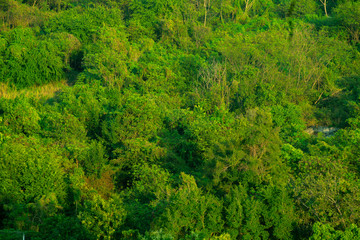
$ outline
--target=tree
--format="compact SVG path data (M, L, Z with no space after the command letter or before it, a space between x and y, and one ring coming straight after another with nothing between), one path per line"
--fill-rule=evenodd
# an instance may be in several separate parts
M164 228L174 236L179 237L183 237L193 232L201 232L209 236L220 233L223 227L223 221L221 217L222 206L220 201L214 196L210 194L203 194L200 188L198 188L194 178L194 177L181 172L181 184L179 188L171 197L163 215L159 219L155 219L154 223L160 228Z
M12 137L0 145L0 181L3 183L0 189L0 203L2 207L7 215L7 227L22 230L29 230L38 231L39 227L43 220L58 213L62 207L66 198L65 171L61 164L67 165L68 161L62 157L57 148L53 146L46 145L40 141L31 137L29 138L19 137Z
M336 17L339 19L342 26L345 27L350 34L354 42L357 43L360 41L359 37L360 35L360 2L346 1L345 3L341 4L335 9Z
M324 239L335 240L350 240L358 238L360 233L360 229L354 224L349 225L351 226L346 227L345 231L342 231L336 230L329 224L324 224L320 222L316 222L313 226L313 234L310 238L310 240L320 240Z
M326 17L328 17L327 6L327 0L321 0L319 1L323 4L324 10Z
M7 83L10 85L14 85L19 88L29 87L35 85L40 85L54 81L59 81L64 75L64 63L62 59L59 55L59 50L53 42L47 40L37 39L33 30L29 28L17 28L12 30L6 34L7 40L7 46L4 55L6 60L0 71L2 75L0 81ZM46 58L46 62L42 60Z
M119 196L113 195L110 199L106 200L102 198L99 195L95 194L89 199L86 199L83 206L78 215L78 217L83 225L87 230L91 232L96 239L101 239L108 240L113 239L114 232L123 224L126 214L123 205L122 200Z

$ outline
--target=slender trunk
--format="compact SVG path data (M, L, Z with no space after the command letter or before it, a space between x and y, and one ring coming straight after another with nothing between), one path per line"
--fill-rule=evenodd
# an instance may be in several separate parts
M204 24L204 28L206 25L207 15L207 11L206 0L204 0L204 5L205 13Z
M327 0L324 0L324 8L326 17L328 17L327 8Z
M250 2L250 0L246 0L246 2L245 11L244 11L246 15L247 15L247 14L253 6L253 5L255 1L256 0L254 0Z
M210 5L210 0L204 0L204 6L205 12L204 25L205 28L207 20L207 15L208 9Z
M221 1L220 10L220 19L222 23L223 25L224 23L224 21L222 13L223 11L223 1Z
M320 0L324 7L324 11L327 18L328 17L327 8L327 0Z

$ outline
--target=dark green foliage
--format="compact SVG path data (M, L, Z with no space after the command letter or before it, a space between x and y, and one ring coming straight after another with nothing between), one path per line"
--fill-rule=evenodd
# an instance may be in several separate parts
M305 15L310 14L319 13L320 6L318 2L313 0L302 0L298 1L286 0L280 0L280 7L278 11L282 17L302 17Z
M2 116L2 120L0 124L12 130L13 132L21 134L34 134L39 133L40 127L40 117L39 113L29 102L29 100L23 97L19 97L13 100L0 99L0 112Z
M111 8L102 6L98 6L95 8L88 7L86 8L78 7L64 11L52 18L44 24L43 29L44 33L68 33L73 35L80 40L81 44L86 44L91 42L95 42L100 35L99 31L103 26L111 27L116 27L121 26L122 20L122 14L120 10L116 8Z
M118 109L108 113L102 127L102 133L109 147L114 150L113 154L120 156L130 154L133 156L138 156L144 151L146 151L146 147L152 148L151 140L154 138L160 126L160 110L157 106L155 100L150 96L146 97L135 94L129 96L122 102Z
M180 237L181 238L193 232L202 232L209 236L215 233L221 233L223 222L221 218L221 203L217 198L210 194L202 194L201 190L197 187L194 177L182 173L181 178L182 182L178 190L170 197L168 206L164 210L163 215L154 224L157 226L163 227L168 231L172 233L176 238Z
M85 228L92 234L94 239L111 239L115 232L125 219L126 213L123 207L121 198L115 195L111 198L106 200L102 199L99 195L95 195L90 199L85 201L83 207L80 211L78 217Z
M244 204L245 199L248 197L247 194L246 189L241 185L233 187L230 193L226 195L225 202L226 220L228 231L231 235L234 239L235 238L240 234L245 219Z
M53 42L50 41L37 39L33 30L25 28L18 28L6 33L5 37L7 41L3 48L3 56L4 60L0 62L1 66L1 81L20 88L28 87L34 85L41 85L53 81L59 81L64 75L63 69L65 66L59 54L60 51Z
M54 105L58 107L61 112L73 115L78 119L85 128L88 135L94 138L100 136L101 132L101 122L104 117L106 113L107 108L109 104L111 91L108 91L96 82L91 85L78 84L71 88L64 89L55 99Z
M360 234L359 229L356 225L353 225L353 224L348 227L347 227L345 231L336 231L334 228L327 224L323 224L318 222L314 224L313 229L314 232L310 239L312 240L325 239L336 239L343 240L358 239Z
M82 226L80 220L75 217L69 217L62 215L57 215L48 218L44 221L40 227L41 239L45 239L54 238L64 240L91 239L95 239L93 235L89 234L88 230Z
M108 161L105 156L105 150L104 146L100 143L95 141L93 141L86 150L83 150L83 152L79 157L79 162L82 166L85 172L89 175L94 174L98 176L100 176L104 167L108 162Z
M310 148L310 152L309 156L304 156L298 164L299 171L297 172L298 176L294 182L293 189L297 199L297 204L304 206L304 214L311 219L328 223L330 223L334 226L340 226L345 227L349 225L348 219L342 217L351 213L351 219L356 222L359 220L359 210L357 202L359 201L358 187L356 183L358 178L351 166L345 163L350 159L345 155L334 145L321 141ZM348 203L356 203L353 205Z
M305 129L305 125L303 119L301 119L302 114L301 110L298 106L291 104L283 106L279 105L274 106L272 109L273 120L275 126L280 128L281 130L279 134L282 139L286 142L299 146L301 146L301 142L305 140L305 137L303 132Z
M335 9L336 16L339 20L342 26L346 28L351 37L350 39L356 43L359 43L360 39L359 40L360 34L360 3L355 1L348 1L341 4Z
M171 239L197 240L210 239L358 239L360 219L359 162L360 148L360 99L359 6L358 1L278 0L128 0L124 1L100 0L81 1L63 0L26 0L22 2L11 0L0 2L0 226L0 239L15 239L23 233L30 239Z
M86 139L86 131L84 127L81 123L78 118L77 118L71 114L67 113L62 113L57 112L47 111L41 121L41 125L44 137L49 137L64 143L81 142Z
M56 150L48 151L52 146L44 145L34 138L16 137L14 136L1 144L0 158L1 160L1 182L3 183L1 189L1 203L8 215L8 220L5 222L7 226L25 230L36 230L44 218L55 215L64 203L66 192L66 185L64 180L65 174L61 166L66 160L62 158Z
M99 36L95 44L92 45L85 51L83 61L83 67L85 70L85 74L90 76L88 78L101 79L103 84L111 86L118 86L120 89L124 83L124 79L128 76L127 61L128 63L128 47L127 40L122 31L122 29L110 28L105 28L100 30Z
M125 222L128 228L141 230L142 233L150 230L150 226L154 220L154 218L158 218L162 214L172 192L170 175L167 171L156 165L150 165L143 163L144 164L135 165L133 171L134 182L132 189L128 191L124 191L125 197L126 209L128 213L128 217ZM128 230L122 233L124 234L129 234L132 232Z

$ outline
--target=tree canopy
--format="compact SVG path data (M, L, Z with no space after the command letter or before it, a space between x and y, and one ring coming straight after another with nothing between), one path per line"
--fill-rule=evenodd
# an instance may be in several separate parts
M360 234L360 2L356 0L290 0L77 0L0 0L0 239L22 239L23 235L32 239L222 239L358 239Z

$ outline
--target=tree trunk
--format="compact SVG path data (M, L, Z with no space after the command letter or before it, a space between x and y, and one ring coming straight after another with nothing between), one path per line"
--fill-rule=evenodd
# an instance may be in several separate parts
M204 0L204 7L205 11L204 24L204 28L206 26L207 14L207 10L206 1L208 0Z
M327 8L327 0L320 0L324 7L324 11L327 18L328 17Z

